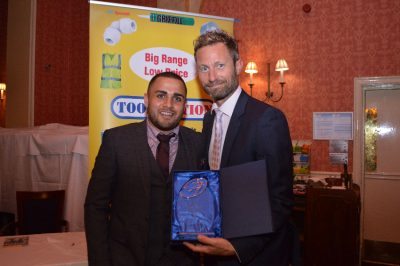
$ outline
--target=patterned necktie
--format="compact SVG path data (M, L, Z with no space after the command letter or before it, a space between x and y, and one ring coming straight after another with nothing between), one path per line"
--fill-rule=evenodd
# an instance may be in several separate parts
M158 133L157 138L160 142L157 148L156 156L156 160L160 167L162 172L166 179L169 175L169 142L171 138L175 136L175 133L172 133L168 135L163 134L159 134Z
M223 133L222 122L222 118L223 112L221 111L217 108L218 109L215 109L216 116L215 117L214 136L210 165L211 170L218 170L220 167L220 160L222 145L222 137Z

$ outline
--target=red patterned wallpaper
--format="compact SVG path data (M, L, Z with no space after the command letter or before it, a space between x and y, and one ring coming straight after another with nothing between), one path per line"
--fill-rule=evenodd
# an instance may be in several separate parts
M201 13L236 18L240 20L235 26L235 34L240 43L240 52L245 63L253 59L258 65L260 72L254 76L255 84L253 95L260 100L265 99L267 69L267 62L271 62L272 70L279 57L284 57L288 63L290 70L285 73L286 82L283 100L273 104L284 111L287 116L293 139L312 139L312 113L318 111L334 112L339 111L353 111L353 87L354 77L400 75L400 1L394 0L309 0L312 9L310 13L303 12L302 7L306 2L295 0L233 0L229 1L215 0L203 0ZM54 122L82 125L88 125L88 5L86 1L77 0L65 1L38 0L36 75L35 118L36 125ZM339 167L331 165L328 160L328 141L313 141L311 166L313 171L340 171ZM119 1L117 2L156 7L156 0L144 1ZM278 88L278 72L272 71L273 91ZM247 89L248 75L241 74L242 86ZM352 143L350 143L350 158L352 158Z
M75 0L65 1L37 0L37 9L36 40L35 75L35 126L54 122L75 125L88 125L88 97L89 93L88 86L88 74L89 68L88 64L89 30L89 1ZM156 1L132 0L117 0L112 2L141 5L147 2L149 6L156 7Z
M38 0L37 5L36 42L35 71L35 125L58 122L59 123L78 125L88 125L88 20L89 8L87 3L79 5L76 4L77 1L58 1Z
M277 60L281 57L285 58L290 68L285 74L286 83L283 98L279 103L271 103L285 112L289 122L292 139L312 139L312 113L321 111L332 112L353 111L353 85L355 77L372 76L387 76L400 75L400 0L326 0L322 1L312 0L306 1L290 0L233 0L229 1L215 0L203 0L201 12L206 14L236 18L240 21L235 26L235 35L240 43L240 52L245 64L252 59L258 64L259 73L254 76L255 87L253 89L253 96L264 101L267 84L267 62L271 62L271 70L275 67ZM328 159L328 141L312 141L311 170L316 171L341 171L340 167L331 165ZM272 71L272 86L274 90L278 89L278 72ZM241 76L241 84L245 89L250 78L244 72ZM301 8L308 2L311 6L311 12L305 13ZM352 141L350 141L350 151L349 158L352 159Z

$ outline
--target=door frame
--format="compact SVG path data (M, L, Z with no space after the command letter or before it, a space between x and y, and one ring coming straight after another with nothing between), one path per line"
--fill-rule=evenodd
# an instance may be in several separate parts
M353 160L353 176L354 182L360 185L361 202L360 223L360 261L362 261L362 248L364 236L364 193L365 189L364 146L364 112L366 100L365 97L365 92L370 89L393 89L394 85L392 84L400 85L400 76L388 76L386 77L360 77L354 78L354 112L353 119L354 137Z

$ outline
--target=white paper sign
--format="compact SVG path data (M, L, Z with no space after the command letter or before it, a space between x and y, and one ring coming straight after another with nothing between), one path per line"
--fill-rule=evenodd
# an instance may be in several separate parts
M313 139L318 140L353 140L353 112L313 112Z

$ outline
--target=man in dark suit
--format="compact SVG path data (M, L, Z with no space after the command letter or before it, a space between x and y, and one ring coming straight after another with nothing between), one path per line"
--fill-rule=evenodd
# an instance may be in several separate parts
M147 110L147 117L145 121L117 127L104 132L102 143L93 169L85 203L85 227L88 249L89 265L194 265L198 260L198 256L183 246L173 246L169 245L170 235L170 222L172 183L170 172L176 170L197 169L199 160L201 141L200 134L188 128L179 126L184 110L187 91L185 83L181 77L171 72L164 72L153 77L148 86L144 99ZM166 142L170 147L165 150L168 157L166 164L158 163L159 153L165 148L161 148L161 139L158 135L168 136Z
M203 236L198 236L199 244L184 243L193 251L210 255L212 259L218 265L288 265L292 250L291 245L293 241L289 220L292 204L292 146L287 122L283 113L274 107L252 98L240 88L238 76L242 69L243 63L239 56L237 44L233 38L223 31L214 31L201 35L195 42L195 55L198 77L205 91L214 101L211 111L204 116L203 131L207 149L205 157L209 158L210 169L217 169L262 159L266 159L268 180L274 232L269 234L245 237L236 239L210 238ZM223 144L216 144L219 135ZM222 128L220 132L217 128Z

